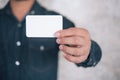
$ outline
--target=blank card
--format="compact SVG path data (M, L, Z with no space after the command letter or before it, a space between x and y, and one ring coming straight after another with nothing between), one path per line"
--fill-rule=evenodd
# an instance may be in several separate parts
M29 37L54 37L54 33L58 31L58 30L62 30L63 28L63 17L60 15L30 15L26 16L26 36Z

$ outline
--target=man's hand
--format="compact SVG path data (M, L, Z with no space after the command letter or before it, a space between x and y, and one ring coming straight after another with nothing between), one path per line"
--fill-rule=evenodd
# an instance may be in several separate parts
M89 32L86 30L82 28L68 28L70 29L61 30L55 33L55 35L57 38L56 42L61 45L59 46L60 50L64 52L64 57L69 61L75 63L79 63L83 62L87 59L90 52L91 45L91 41Z

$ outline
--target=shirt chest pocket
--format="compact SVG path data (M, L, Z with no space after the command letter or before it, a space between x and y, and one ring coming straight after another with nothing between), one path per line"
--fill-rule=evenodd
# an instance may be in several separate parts
M51 68L54 64L54 60L55 61L58 50L58 44L57 46L56 42L54 38L44 39L43 38L41 39L37 38L39 39L29 39L29 51L28 55L29 63L30 70L34 70L31 72L35 71L36 72L42 72L46 71Z

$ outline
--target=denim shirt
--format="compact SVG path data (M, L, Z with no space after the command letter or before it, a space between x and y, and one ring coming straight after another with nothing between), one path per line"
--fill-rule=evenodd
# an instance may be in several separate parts
M0 12L0 80L57 80L57 76L58 58L58 53L59 49L58 46L60 46L56 43L56 39L54 38L27 38L25 34L26 31L25 26L26 21L24 18L20 23L13 14L10 7L10 3L8 3L5 8L1 9ZM101 57L101 52L100 48L96 42L92 41L91 49L90 54L87 60L86 61L79 64L75 64L78 66L87 67L94 66L100 61ZM53 11L49 11L40 5L36 2L35 2L33 6L27 15L59 15L59 14ZM63 22L63 28L66 29L74 26L74 25L71 21L64 17ZM46 29L47 32L50 29Z

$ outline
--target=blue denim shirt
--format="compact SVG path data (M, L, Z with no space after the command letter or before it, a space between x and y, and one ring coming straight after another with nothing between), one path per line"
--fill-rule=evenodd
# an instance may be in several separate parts
M25 25L26 21L24 18L22 22L19 22L13 14L10 7L10 3L8 3L6 7L1 10L0 11L0 80L57 80L57 73L58 57L58 53L59 49L58 46L60 46L56 43L56 39L54 38L27 38L25 34ZM92 41L91 51L89 56L87 60L86 61L75 65L86 67L95 66L100 60L101 56L101 52L100 48L96 42ZM49 11L40 5L36 2L35 2L29 13L26 15L59 15L59 14L53 11ZM74 26L74 25L71 21L64 17L63 21L63 25L64 29L66 29ZM46 31L48 30L47 28Z

